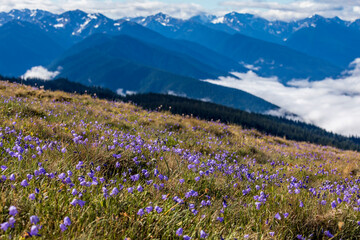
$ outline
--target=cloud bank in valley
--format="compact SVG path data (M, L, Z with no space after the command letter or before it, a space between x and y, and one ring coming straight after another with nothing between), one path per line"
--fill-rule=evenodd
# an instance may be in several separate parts
M208 82L219 85L243 90L260 97L302 117L306 122L311 123L334 132L346 135L360 135L360 58L354 61L351 66L351 70L347 71L344 76L338 79L327 78L321 81L311 82L307 80L294 80L290 82L285 86L279 82L277 77L265 78L259 76L252 71L245 73L232 73L240 79L229 77L221 77L216 80L204 80Z
M20 77L24 79L35 78L45 80L51 80L55 78L56 76L60 74L60 73L61 72L57 71L52 72L42 66L35 66L28 70L27 70L25 74Z
M116 93L119 95L124 97L128 95L133 95L138 93L135 91L125 90L122 88L120 88L116 90Z

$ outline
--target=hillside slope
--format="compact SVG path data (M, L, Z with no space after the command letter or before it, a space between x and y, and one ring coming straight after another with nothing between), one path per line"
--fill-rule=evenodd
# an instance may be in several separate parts
M13 21L0 26L0 54L1 52L0 61L0 73L5 75L18 77L24 74L29 69L34 66L50 64L52 60L60 55L64 49L56 42L51 39L44 31L37 26L33 24L25 22Z
M360 31L357 29L351 29L346 26L332 22L327 21L323 18L320 18L316 23L316 27L306 28L302 29L291 35L285 43L285 45L313 56L324 59L338 66L347 67L352 61L360 56L360 49L358 46L360 39Z
M134 38L126 35L112 36L101 34L98 35L93 35L72 47L62 56L56 61L55 65L59 65L58 61L64 61L64 58L80 53L84 54L96 50L109 57L122 59L133 62L137 64L146 66L184 76L201 79L229 74L228 72L219 70L207 65L202 62L183 53L168 50L164 48L151 44L149 44Z
M190 77L166 71L171 69L167 67L163 70L155 67L157 61L160 65L167 66L171 58L167 58L165 54L162 60L156 59L158 54L154 55L154 63L150 63L150 56L146 64L144 59L142 64L132 61L134 58L141 57L141 54L130 54L131 56L126 55L122 50L117 49L116 44L112 44L110 48L114 50L110 55L109 51L107 43L104 47L107 51L100 47L91 47L79 52L66 57L61 58L52 65L52 69L62 68L59 77L64 77L76 82L91 86L99 86L108 88L115 92L121 88L125 94L126 91L142 93L146 92L165 93L170 93L195 99L201 99L248 111L262 113L280 108L260 98L243 91L215 85ZM170 64L170 68L185 69L175 64ZM200 73L197 69L187 68L189 70ZM120 38L131 39L133 38L123 36ZM152 66L144 65L151 64Z
M227 124L235 124L243 126L245 128L254 129L266 134L266 133L274 136L283 137L290 140L302 141L326 146L327 145L345 150L360 150L360 138L355 136L347 137L327 131L314 125L297 120L297 116L287 112L287 118L273 116L266 114L259 114L228 107L218 104L177 96L167 94L147 93L139 93L122 96L106 88L98 87L91 87L61 78L51 81L47 81L36 79L29 79L25 81L20 78L5 78L0 75L0 80L5 80L14 83L24 84L30 86L37 87L41 86L42 89L55 91L59 90L69 93L88 94L96 96L101 99L129 102L148 110L159 111L168 111L174 114L185 115L190 115L205 120L215 120Z
M215 51L236 61L252 65L258 68L257 74L261 76L278 76L281 81L285 83L294 79L300 79L321 80L330 76L337 76L345 69L327 61L282 45L277 44L247 36L239 33L231 34L208 27L195 21L179 21L176 25L170 24L166 24L158 21L156 15L147 17L145 21L139 23L150 29L170 38L179 39L195 42Z
M192 117L145 111L131 104L101 100L89 96L47 91L0 81L0 116L1 185L0 236L5 239L38 236L45 239L148 239L177 239L179 235L184 239L245 239L328 239L332 237L350 239L360 235L358 183L360 153L313 145L268 136L233 125L202 121Z

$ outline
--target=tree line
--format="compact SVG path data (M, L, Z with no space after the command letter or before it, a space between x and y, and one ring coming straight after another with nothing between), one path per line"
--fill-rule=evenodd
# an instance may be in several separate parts
M327 131L314 125L305 123L301 121L296 121L281 117L252 113L212 103L181 97L169 95L153 93L145 93L123 96L117 94L111 90L99 87L90 87L61 78L51 81L46 81L38 79L32 79L24 80L20 78L8 78L0 75L0 80L4 80L32 86L44 88L46 90L60 90L65 92L83 94L88 94L98 98L117 101L130 102L149 110L156 111L169 111L174 114L185 115L191 115L206 120L212 120L227 123L237 124L249 129L255 129L263 133L286 138L291 140L302 141L327 146L331 146L347 150L360 150L360 138L353 136L347 137Z

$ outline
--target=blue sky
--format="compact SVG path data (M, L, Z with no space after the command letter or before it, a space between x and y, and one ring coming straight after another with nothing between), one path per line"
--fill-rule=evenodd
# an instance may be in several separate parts
M232 11L255 14L268 19L291 20L308 17L317 14L327 17L332 17L337 16L343 19L350 20L360 19L360 0L348 0L344 1L340 0L166 0L68 0L1 0L0 11L9 11L14 8L19 9L25 8L34 9L42 9L58 13L70 10L79 9L89 12L100 12L112 18L116 18L140 16L145 16L154 14L161 12L180 18L187 18L202 13L208 13L220 16Z

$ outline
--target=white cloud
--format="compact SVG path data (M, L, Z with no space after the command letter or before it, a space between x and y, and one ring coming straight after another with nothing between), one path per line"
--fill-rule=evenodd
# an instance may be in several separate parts
M256 14L271 20L293 20L308 17L317 14L327 17L333 17L337 16L343 19L352 20L359 18L359 10L360 0L348 0L344 1L332 0L298 0L288 3L278 3L277 1L247 0L242 1L225 1L220 4L228 10L233 10L244 13L244 12Z
M183 93L178 93L172 90L168 90L167 93L169 95L171 95L181 97L185 97L186 99L187 95Z
M2 1L0 5L0 11L9 11L12 9L22 9L26 8L33 9L41 9L56 13L61 13L65 11L79 9L91 13L97 13L99 12L111 18L117 19L118 18L127 17L146 16L155 14L159 12L163 12L174 17L183 18L188 18L205 10L198 4L192 3L166 3L158 1L144 0L129 0L122 2L114 0L80 0L76 1L72 0L44 0L40 1L36 0L5 0L5 2Z
M347 20L354 20L359 18L360 8L360 0L348 0L344 1L332 0L297 0L287 3L280 3L275 0L266 1L264 0L218 0L218 7L211 9L205 4L201 5L194 0L193 3L186 2L182 3L170 3L163 0L128 0L124 1L110 0L15 0L3 0L0 5L0 11L9 11L12 9L22 9L26 8L47 10L56 13L61 13L65 11L79 9L92 13L102 13L107 16L116 19L126 17L146 16L155 14L159 12L163 12L174 17L186 19L190 17L201 13L208 12L218 15L223 15L231 11L236 11L242 13L252 13L271 20L291 20L303 18L318 14L328 17L338 16Z
M126 96L126 94L125 94L123 89L121 88L120 88L116 90L116 93L121 96Z
M36 78L46 80L51 80L55 78L56 76L60 74L60 71L56 71L52 72L48 70L42 66L34 66L36 67L32 67L29 71L28 69L25 74L21 76L23 79Z
M277 77L267 78L260 77L255 73L251 71L244 73L232 73L242 80L229 77L221 77L217 80L204 80L211 83L243 90L260 97L279 106L288 111L296 114L303 118L306 122L315 124L330 131L346 135L360 135L360 127L359 123L360 115L360 59L356 59L352 65L352 70L347 72L342 78L336 79L327 78L321 81L311 82L307 80L294 80L289 83L289 86L285 86L279 82Z
M127 90L126 93L126 95L133 95L138 94L136 93L138 92L134 91Z
M138 93L135 91L126 90L124 93L124 89L120 88L116 90L116 93L121 96L125 97L127 95L133 95Z

